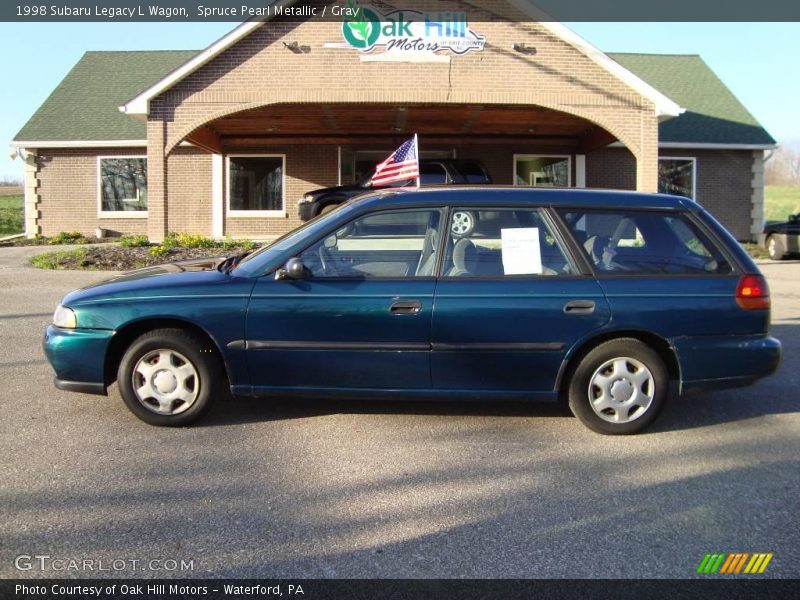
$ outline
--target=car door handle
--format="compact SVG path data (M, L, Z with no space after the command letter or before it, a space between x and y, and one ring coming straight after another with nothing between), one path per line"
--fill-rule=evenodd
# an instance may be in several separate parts
M411 301L399 301L394 303L390 308L390 313L399 315L406 314L418 314L421 310L421 302L417 300L413 300Z
M567 303L564 307L563 312L566 314L591 314L594 312L596 305L594 301L586 300L574 300Z

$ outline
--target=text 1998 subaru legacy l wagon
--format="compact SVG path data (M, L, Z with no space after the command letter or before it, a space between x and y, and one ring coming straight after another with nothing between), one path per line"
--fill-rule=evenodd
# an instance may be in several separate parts
M606 434L631 434L652 423L667 399L670 386L717 388L748 384L775 371L780 359L781 343L769 336L770 300L766 282L747 254L709 214L687 198L620 192L482 187L388 191L364 196L310 222L251 255L177 263L135 271L66 295L43 339L45 352L56 372L55 385L60 389L102 394L115 379L125 404L141 419L155 425L184 425L201 416L224 384L237 396L267 396L554 400L565 396L574 414L591 429ZM453 214L467 210L481 217L469 236L456 236L448 226Z

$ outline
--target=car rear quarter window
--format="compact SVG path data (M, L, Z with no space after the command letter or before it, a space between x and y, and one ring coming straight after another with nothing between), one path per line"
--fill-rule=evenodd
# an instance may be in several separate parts
M714 243L683 213L639 210L570 210L559 211L574 237L598 272L618 275L637 274L670 275L713 274L729 274L733 269Z

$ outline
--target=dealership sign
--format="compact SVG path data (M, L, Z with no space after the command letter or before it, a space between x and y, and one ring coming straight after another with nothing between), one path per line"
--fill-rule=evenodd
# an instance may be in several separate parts
M441 51L449 51L458 55L463 55L471 51L483 51L487 39L469 28L466 12L424 12L416 10L399 9L384 13L372 7L358 5L350 2L351 16L343 21L342 30L344 38L348 45L362 53L369 53L378 48L382 48L389 52L406 52L435 53Z

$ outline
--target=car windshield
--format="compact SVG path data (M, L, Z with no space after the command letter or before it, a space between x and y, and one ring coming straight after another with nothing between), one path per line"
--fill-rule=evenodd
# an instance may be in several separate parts
M240 275L251 276L260 270L264 263L269 260L269 256L279 254L307 236L314 236L317 232L325 227L323 220L318 216L243 258L236 267L235 272ZM342 205L334 210L339 210L343 205ZM325 216L333 214L329 212ZM264 260L258 260L261 256Z
M463 177L466 183L486 183L489 178L481 165L476 161L470 161L465 160L461 161L455 161L454 164Z

